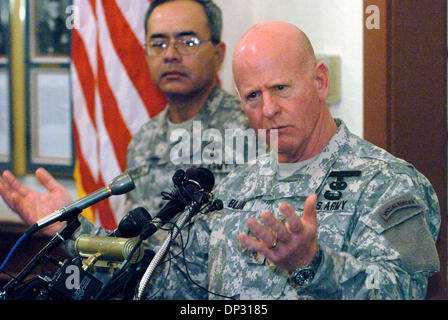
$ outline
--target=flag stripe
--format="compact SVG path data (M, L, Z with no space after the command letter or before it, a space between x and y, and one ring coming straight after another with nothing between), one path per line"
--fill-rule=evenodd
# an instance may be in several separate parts
M107 1L103 0L104 11L108 27L112 36L111 39L114 45L117 54L120 58L132 82L142 99L152 117L160 111L154 106L160 106L163 100L153 101L156 99L160 99L161 95L155 95L151 94L151 90L148 90L148 79L150 78L149 69L141 66L146 66L145 54L142 46L135 35L132 31L118 6L115 1Z
M81 84L83 95L87 105L89 106L88 111L92 123L94 124L94 114L95 108L94 97L95 83L94 74L92 69L90 65L86 50L84 44L77 31L78 30L74 30L72 34L72 40L73 46L77 47L77 52L72 55L72 60L75 67L76 71L83 80Z
M144 23L144 17L149 6L152 1L134 1L134 2L127 0L116 0L116 2L125 19L128 23L133 33L134 33L141 45L143 45L145 40ZM135 16L135 12L139 13L138 17Z
M130 132L133 134L140 128L142 124L146 123L150 118L144 104L126 70L123 66L122 61L116 53L116 49L111 39L114 35L109 32L105 17L104 10L100 5L98 12L98 27L100 31L99 40L102 52L104 68L109 85L112 91L114 92L117 103L120 107L123 119Z
M79 77L76 69L72 67L72 86L73 98L76 102L76 106L74 109L74 122L77 126L78 133L82 131L82 135L75 136L75 144L77 144L79 148L75 150L77 155L82 155L82 160L87 163L82 168L89 169L89 175L93 176L97 181L99 172L98 161L98 151L97 130L91 116L90 117L89 108L95 108L95 101L89 107L86 102L85 96L82 91ZM93 115L93 119L95 119L95 115Z
M100 47L98 50L98 80L101 84L98 88L102 106L107 106L105 111L103 108L102 116L103 114L104 124L109 136L115 137L111 140L115 153L116 154L126 154L127 150L127 146L131 138L131 135L124 122L118 105L115 97L109 85L104 68L103 58ZM122 172L126 170L126 157L119 157L118 162Z
M74 4L79 10L79 24L78 29L73 30L72 45L72 93L74 109L74 132L76 159L76 172L75 177L80 193L91 193L100 188L126 169L126 155L129 142L142 125L160 112L166 105L165 97L157 89L151 80L142 44L144 40L144 28L143 17L151 1L147 0L74 0ZM125 195L111 197L91 207L93 222L107 229L114 229L126 210Z
M82 172L81 178L81 182L84 188L86 193L90 193L94 192L97 188L97 186L94 177L90 174L89 166L88 168L87 163L85 160L83 156L83 152L81 151L79 143L75 143L75 151L77 155L77 159L79 164L80 170L80 172ZM77 126L75 122L74 127L74 135L75 141L79 141L80 134Z

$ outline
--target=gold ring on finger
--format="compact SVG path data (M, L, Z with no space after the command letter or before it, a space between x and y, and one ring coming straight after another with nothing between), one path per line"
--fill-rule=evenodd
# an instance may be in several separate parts
M278 236L276 232L272 231L270 232L274 235L274 239L272 243L269 248L269 249L273 249L276 248L276 247L278 243Z

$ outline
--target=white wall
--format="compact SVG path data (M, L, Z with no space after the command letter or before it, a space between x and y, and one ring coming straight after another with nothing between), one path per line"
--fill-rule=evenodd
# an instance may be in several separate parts
M236 44L239 39L252 25L265 20L283 20L294 24L304 31L310 39L317 54L332 54L341 56L341 102L330 107L333 116L340 118L345 121L350 130L359 136L363 137L363 7L363 0L214 0L223 10L224 25L223 34L223 40L227 45L227 55L220 76L224 88L234 93L231 66L231 57Z

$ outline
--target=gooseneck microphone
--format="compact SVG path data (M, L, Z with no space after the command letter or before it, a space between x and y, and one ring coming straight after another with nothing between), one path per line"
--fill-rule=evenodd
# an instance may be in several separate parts
M108 293L117 281L126 271L127 265L131 262L130 259L139 248L140 244L159 229L164 224L169 221L176 215L186 210L190 214L199 212L200 206L210 201L210 193L214 185L214 176L208 169L202 168L190 168L185 171L180 169L176 171L172 178L175 188L174 192L161 192L165 200L169 200L163 208L153 217L142 207L134 209L123 218L118 227L111 235L132 236L139 234L138 241L123 263L114 273L112 277L107 283L103 285L95 299L104 299L108 297ZM170 241L171 236L164 241ZM89 250L93 249L90 246Z
M153 217L150 224L146 225L140 237L149 237L154 233L164 224L168 222L176 215L184 211L188 205L195 201L197 196L201 197L205 193L210 193L214 185L214 178L213 173L209 170L201 167L199 168L190 168L185 171L180 169L175 172L172 179L176 189L172 194L164 193L165 197L169 200L166 204L155 217Z
M26 230L27 235L33 233L47 226L59 221L66 221L72 213L78 214L84 209L113 195L118 195L123 194L135 188L134 182L131 176L127 173L123 173L112 180L110 184L80 199L79 199L64 207L55 211L47 216L39 220L33 225Z

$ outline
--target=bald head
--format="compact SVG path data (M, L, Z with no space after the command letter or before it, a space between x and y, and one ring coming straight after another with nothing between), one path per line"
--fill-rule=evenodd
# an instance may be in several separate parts
M277 21L271 21L258 24L251 28L240 40L234 52L233 63L233 70L236 87L246 114L254 129L267 129L266 141L276 151L279 162L295 162L308 159L316 155L325 147L337 128L332 118L326 103L329 86L328 68L323 62L316 63L314 53L310 42L304 33L296 27L288 23ZM278 142L277 147L271 145L270 136L272 130L278 132Z
M246 32L238 43L234 52L233 61L233 70L235 78L238 78L239 68L242 64L255 63L257 59L263 57L266 59L270 59L274 57L282 61L291 61L291 58L297 62L297 67L300 68L299 72L313 76L314 68L316 61L314 52L311 44L307 36L299 29L295 26L289 23L281 21L267 21L255 25Z

